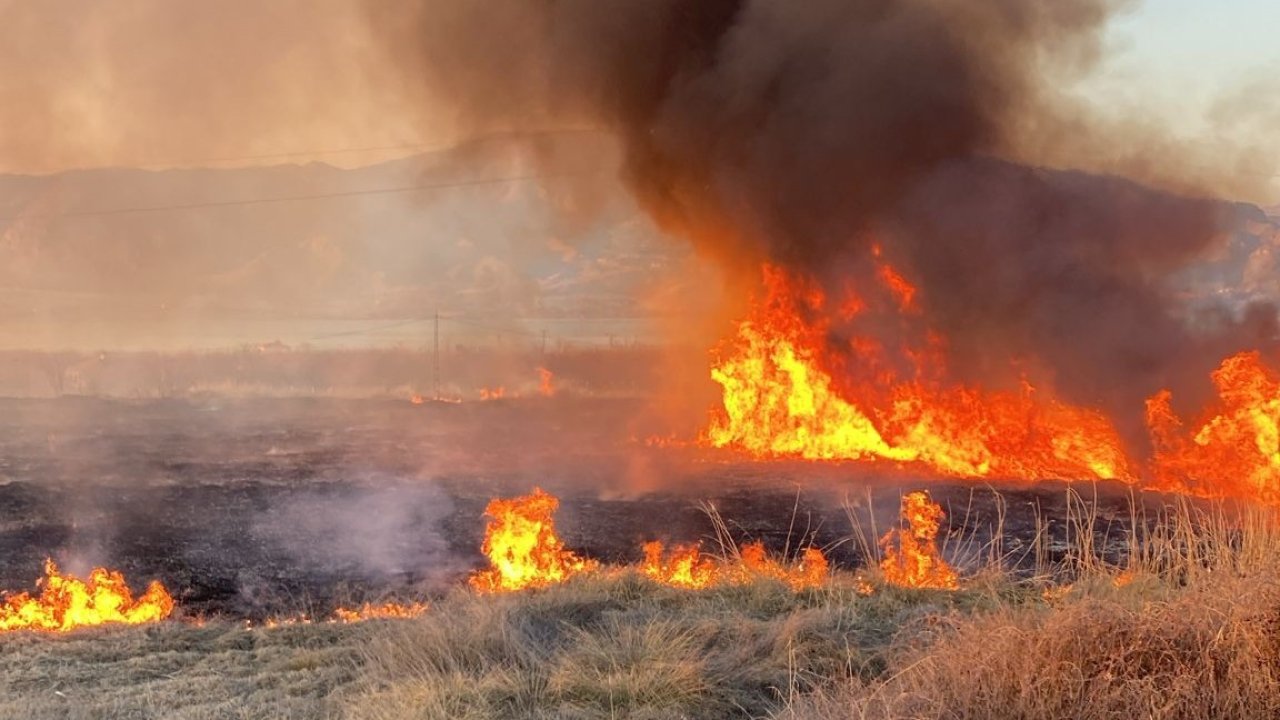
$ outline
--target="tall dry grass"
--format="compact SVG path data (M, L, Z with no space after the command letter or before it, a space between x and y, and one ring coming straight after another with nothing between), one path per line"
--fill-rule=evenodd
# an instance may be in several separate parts
M885 670L874 678L847 677L807 694L795 696L774 717L787 720L934 718L943 719L1026 718L1238 718L1280 718L1280 536L1275 510L1179 500L1149 515L1135 502L1123 561L1109 564L1095 543L1098 518L1092 503L1073 493L1069 506L1072 543L1067 558L1056 566L1038 566L1035 577L1009 582L1041 589L1039 602L1003 600L978 613L932 615L921 627L903 627L885 655Z

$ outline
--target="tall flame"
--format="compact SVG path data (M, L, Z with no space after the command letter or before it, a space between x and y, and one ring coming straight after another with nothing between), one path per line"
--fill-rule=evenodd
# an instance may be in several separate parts
M61 574L53 560L46 560L45 575L38 583L41 593L34 597L25 592L4 598L0 603L0 631L27 630L67 631L80 627L111 623L138 624L156 622L168 618L174 609L174 600L160 582L154 580L142 595L135 600L121 572L98 568L92 570L87 581Z
M1153 481L1161 488L1201 495L1251 497L1272 503L1280 503L1280 376L1264 364L1259 352L1246 352L1227 358L1211 376L1219 398L1190 429L1185 428L1171 407L1172 393L1162 391L1147 401L1147 417L1155 450L1152 466Z
M854 337L841 357L830 357L825 294L780 269L765 267L766 296L740 325L724 356L710 372L723 391L723 410L715 415L705 438L716 447L736 447L758 456L832 460L874 459L922 465L942 475L955 477L1078 478L1134 478L1118 435L1109 420L1099 412L1061 403L1024 383L1020 392L994 392L943 382L945 359L943 340L929 333L924 347L902 347L899 352L913 368L907 379L885 360L885 351L873 337ZM916 307L915 290L885 263L880 276L903 310ZM866 305L858 299L842 302L837 311L856 314ZM838 366L845 381L838 386L828 366Z
M597 563L579 557L564 547L556 532L553 517L559 503L556 498L536 487L530 495L506 499L492 499L484 512L490 518L481 551L488 557L491 568L473 574L470 579L472 587L481 592L496 592L513 591L561 582L571 576L594 568Z
M879 541L884 553L880 567L887 583L905 587L922 588L954 589L958 587L957 573L942 558L936 544L941 521L946 517L940 506L932 502L926 492L916 491L908 494L902 498L901 514L908 527L891 530Z

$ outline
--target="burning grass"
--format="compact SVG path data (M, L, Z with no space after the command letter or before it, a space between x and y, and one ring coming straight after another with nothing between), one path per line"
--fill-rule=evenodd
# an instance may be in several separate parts
M938 511L923 494L904 497L904 523L881 537L852 537L875 557L878 547L891 550L860 571L822 569L821 582L792 582L806 562L756 557L749 543L734 552L691 556L690 571L742 576L731 582L695 583L697 590L652 573L650 560L669 570L683 562L688 550L651 549L642 565L580 573L518 592L484 593L460 586L418 617L352 624L324 623L249 630L226 622L196 626L172 622L111 632L91 629L67 635L15 633L0 648L0 717L342 718L372 720L411 718L826 718L1273 717L1280 711L1280 534L1274 513L1179 502L1158 518L1134 524L1123 564L1107 564L1091 541L1097 518L1089 502L1074 496L1069 517L1074 540L1064 561L1026 570L996 543L970 549L947 544ZM895 575L911 543L926 557L962 560L944 587L904 587Z

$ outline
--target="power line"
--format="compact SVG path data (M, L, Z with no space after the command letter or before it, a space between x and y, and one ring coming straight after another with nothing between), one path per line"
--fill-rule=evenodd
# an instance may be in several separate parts
M315 157L374 152L417 151L419 155L438 155L455 151L461 148L496 140L547 137L562 135L595 134L606 132L602 127L579 127L526 131L514 131L487 133L464 138L447 145L420 143L410 143L269 153L136 163L117 163L109 165L88 166L38 172L9 174L28 174L34 176L50 176L70 172L84 172L117 169L152 170L159 169L206 169L202 166Z
M291 195L274 197L130 207L53 213L38 213L0 216L0 222L33 219L65 219L95 217L107 217L121 215L271 204L315 200L410 193L423 191L491 185L569 177L585 177L609 174L613 171L598 170L582 172L543 174L532 174L405 186Z

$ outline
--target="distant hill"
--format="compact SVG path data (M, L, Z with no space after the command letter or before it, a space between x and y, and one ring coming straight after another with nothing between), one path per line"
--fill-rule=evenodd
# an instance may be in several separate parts
M182 345L217 327L217 336L234 334L237 326L258 321L380 319L430 316L433 312L493 316L502 323L537 317L627 317L636 315L654 271L686 251L659 237L612 180L617 168L616 152L603 137L587 135L517 147L503 141L489 141L356 169L343 169L320 163L244 169L88 170L45 176L0 176L0 326L9 343L54 341L49 335L68 334L72 347ZM591 184L596 205L572 207L557 188L573 182Z

